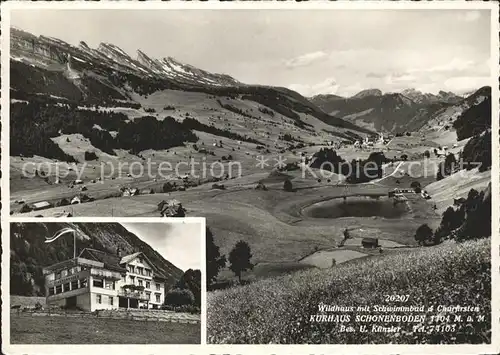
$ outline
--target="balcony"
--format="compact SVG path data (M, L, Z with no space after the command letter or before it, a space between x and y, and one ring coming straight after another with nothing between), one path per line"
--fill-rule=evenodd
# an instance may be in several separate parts
M104 263L79 257L75 259L69 259L43 268L43 273L48 274L73 267L79 265L85 267L104 267Z
M130 290L126 289L122 289L118 291L118 296L123 297L132 298L137 299L143 301L148 301L149 299L147 297L145 292L143 291Z
M121 274L118 272L116 272L108 270L92 268L90 272L91 275L97 277L112 280L121 280L122 278Z
M47 287L51 287L78 280L78 279L82 280L87 278L89 274L89 270L82 270L82 271L62 277L55 279L46 279L45 283Z
M131 276L138 277L150 280L154 279L153 278L153 274L148 275L145 273L140 274L142 273L137 272L137 270L133 271L127 270L127 274Z

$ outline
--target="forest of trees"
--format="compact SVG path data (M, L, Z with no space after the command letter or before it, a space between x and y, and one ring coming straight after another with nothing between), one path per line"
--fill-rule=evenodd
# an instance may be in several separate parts
M423 225L418 228L415 237L420 243L429 244L438 244L446 239L454 239L458 241L462 241L491 236L491 183L487 188L480 192L474 189L470 190L466 199L460 199L456 201L455 207L451 206L444 211L440 225L434 232L427 225Z
M392 161L385 157L384 153L380 152L374 152L365 160L353 160L349 162L346 161L331 148L323 148L313 155L313 161L310 166L313 168L321 168L325 170L331 171L337 174L341 174L346 176L349 183L358 183L367 182L382 176L382 164Z
M204 132L223 137L229 138L235 140L245 141L251 143L262 145L264 144L257 140L250 137L240 135L232 132L228 130L222 130L213 126L209 126L202 123L191 117L187 117L183 120L182 124L186 129L195 130Z
M201 307L201 271L199 270L188 269L181 277L173 287L173 288L166 293L165 298L165 304L169 306L178 307L186 306L191 307L195 307L196 311L199 311Z
M491 96L489 96L479 104L471 107L462 113L453 124L453 126L456 130L458 140L463 140L463 139L478 135L482 132L490 128L491 128Z
M171 117L165 117L162 121L158 121L155 117L147 116L122 125L118 131L116 142L117 147L128 150L133 154L136 154L143 150L149 149L160 150L167 149L172 147L184 145L184 142L196 142L198 139L196 135L183 125Z
M439 180L454 173L458 170L464 168L468 170L475 168L479 168L480 173L489 169L492 167L492 152L491 129L486 130L486 131L476 135L471 138L464 147L463 151L460 153L458 162L454 154L450 153L446 155L445 160L439 164L436 179Z
M226 104L222 103L218 98L217 100L218 104L223 108L237 114L250 118L254 118L254 116L253 116L248 113L247 113L241 109L229 104Z
M219 247L214 243L214 239L213 234L210 229L206 226L206 283L208 288L211 289L212 285L216 282L219 271L225 267L227 261L225 256L221 255Z
M436 178L438 181L456 172L460 167L460 166L456 159L454 153L450 153L446 155L445 160L439 163Z
M10 133L11 155L33 156L34 154L66 161L75 161L72 157L67 155L50 139L63 134L79 133L88 138L93 146L109 154L115 154L113 149L125 149L134 154L147 149L165 149L182 145L186 142L194 142L199 139L188 128L169 116L160 122L153 116L147 116L131 122L127 122L128 117L121 113L84 110L71 105L61 106L49 105L37 102L28 104L22 103L15 103L11 105L11 118ZM117 134L115 139L109 132L114 130Z
M181 123L169 116L160 121L152 116L146 116L130 122L125 114L99 110L91 110L81 109L74 103L59 105L53 105L51 101L47 102L42 100L28 103L19 102L11 104L11 119L10 132L11 155L29 156L38 155L63 161L74 162L74 158L64 153L51 139L64 134L72 134L79 133L89 140L93 146L111 155L115 155L114 149L124 149L135 155L143 150L150 149L160 150L182 145L186 142L196 142L199 138L191 131L196 130L235 140L244 141L259 145L264 145L256 139L204 124L189 116ZM116 132L115 137L109 132Z
M465 163L469 163L466 169L476 168L480 162L479 171L485 171L491 167L492 163L492 149L491 130L489 129L484 132L485 133L475 135L468 141L463 150L461 156L464 162Z
M62 71L50 71L35 67L17 61L11 60L10 63L10 75L11 87L18 91L28 93L44 93L51 94L55 96L66 97L75 101L80 101L83 99L83 95L76 85L71 82L64 76Z

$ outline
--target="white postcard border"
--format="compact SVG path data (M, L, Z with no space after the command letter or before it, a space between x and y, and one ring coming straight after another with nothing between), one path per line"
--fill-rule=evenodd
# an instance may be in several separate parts
M292 1L196 2L174 1L167 2L153 1L142 2L120 1L86 2L75 1L69 2L6 2L1 4L1 27L2 31L1 42L2 55L1 76L2 80L1 99L2 130L1 135L1 165L2 169L1 194L3 203L1 212L2 240L2 294L6 296L2 305L2 328L3 350L6 354L87 354L92 351L95 355L130 352L137 354L159 354L169 352L177 354L270 354L325 354L338 353L361 354L385 354L389 353L408 354L491 354L500 352L499 332L500 328L500 297L494 297L500 293L499 281L500 240L499 235L500 225L499 148L499 124L498 117L500 97L498 87L499 39L498 4L494 2L454 1L411 2L407 1L391 2L387 1L371 2L367 1L351 2L343 1L333 2L321 1L296 2ZM5 302L9 296L9 268L10 222L103 222L128 223L141 222L153 223L158 222L159 218L113 217L106 218L88 217L56 218L12 218L9 214L10 193L9 188L9 87L4 84L10 82L9 68L10 48L10 10L21 9L105 9L153 10L164 9L177 10L196 9L200 10L211 9L225 10L236 9L288 10L315 9L328 10L339 9L368 10L399 9L429 10L448 9L491 10L491 65L493 154L492 161L492 240L492 343L479 345L273 345L97 345L9 345L9 302ZM202 344L206 338L206 279L202 269ZM193 218L174 218L181 221ZM161 218L164 222L172 219Z

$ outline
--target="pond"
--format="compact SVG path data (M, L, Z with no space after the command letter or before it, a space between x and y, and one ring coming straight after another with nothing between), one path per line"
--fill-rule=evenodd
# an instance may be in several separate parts
M396 219L406 215L409 211L406 203L399 203L394 206L393 199L385 196L353 196L347 197L345 201L342 197L316 203L307 207L302 210L303 214L309 217L316 218L331 218L354 217L370 217L377 216L391 219Z

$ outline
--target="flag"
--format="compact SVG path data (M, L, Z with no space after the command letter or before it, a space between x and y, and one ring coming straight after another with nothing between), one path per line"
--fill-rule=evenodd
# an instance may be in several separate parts
M68 233L72 233L76 232L74 229L70 228L64 228L55 233L56 234L52 237L46 237L45 242L45 243L49 243L54 241L60 237L62 235Z

